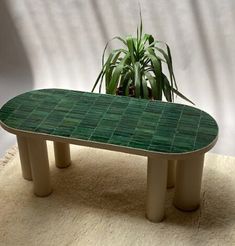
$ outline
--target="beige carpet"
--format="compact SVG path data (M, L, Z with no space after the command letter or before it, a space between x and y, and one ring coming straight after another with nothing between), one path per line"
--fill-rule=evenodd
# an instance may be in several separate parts
M0 161L0 245L38 245L42 246L51 245L121 245L214 245L235 245L235 157L225 157L213 154L207 154L203 179L201 208L195 212L189 213L179 211L172 206L173 190L167 190L166 213L166 218L164 222L156 224L152 223L145 219L146 173L146 158L136 156L76 146L71 146L71 151L73 162L68 169L57 169L54 165L52 146L49 142L49 155L51 163L51 176L54 191L51 196L44 198L35 197L32 193L32 182L24 180L21 176L20 164L16 148L9 150L5 157Z

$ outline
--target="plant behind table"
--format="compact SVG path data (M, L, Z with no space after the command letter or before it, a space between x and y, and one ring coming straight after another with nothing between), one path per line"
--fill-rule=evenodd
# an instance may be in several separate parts
M143 34L143 28L141 12L140 13L140 24L137 28L137 37L127 36L126 38L116 37L112 38L106 45L102 57L102 68L94 84L92 91L92 93L99 83L99 94L101 91L103 81L105 81L106 94L113 94L129 96L148 99L162 100L164 94L165 99L173 103L175 94L191 103L191 101L178 91L178 89L173 69L171 53L168 45L164 42L153 39L155 38L150 34ZM104 63L105 52L110 42L115 39L121 42L123 47L119 49L113 49ZM163 64L167 65L169 76L169 80L163 72Z

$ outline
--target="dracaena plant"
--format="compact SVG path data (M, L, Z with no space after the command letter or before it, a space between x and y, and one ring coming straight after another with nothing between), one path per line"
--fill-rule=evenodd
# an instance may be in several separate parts
M143 29L141 13L140 14L140 24L137 28L137 33L136 37L128 36L125 38L115 37L108 42L105 47L102 58L102 68L93 86L92 93L98 85L100 94L101 92L102 85L105 80L105 88L107 94L113 94L129 96L148 99L162 100L164 96L167 101L173 102L175 94L191 103L193 103L181 93L179 92L173 70L172 59L169 46L164 42L157 40L155 40L153 36L149 34L143 34ZM105 62L105 54L110 41L115 40L122 42L122 48L112 50ZM166 69L168 69L168 78L163 71L163 64L166 64Z

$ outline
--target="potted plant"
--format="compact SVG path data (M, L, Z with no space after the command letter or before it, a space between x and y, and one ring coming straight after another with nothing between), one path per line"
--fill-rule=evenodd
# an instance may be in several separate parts
M164 42L157 40L150 34L143 34L143 29L141 13L140 11L140 24L137 28L137 33L136 37L128 36L125 38L115 37L106 44L102 57L102 68L94 84L92 91L92 93L99 84L99 94L101 91L103 81L105 81L106 94L111 94L122 95L155 100L162 100L164 95L165 99L170 102L174 102L174 95L177 95L187 101L193 103L181 93L179 92L173 70L172 59L169 46ZM104 61L106 50L110 42L115 39L119 40L122 44L121 48L112 50L105 62ZM163 64L166 64L169 76L167 77L163 71Z

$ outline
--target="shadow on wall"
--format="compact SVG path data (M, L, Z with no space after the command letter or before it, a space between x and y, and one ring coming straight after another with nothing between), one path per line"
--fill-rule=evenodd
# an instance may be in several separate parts
M28 58L27 57L22 42L15 26L12 19L7 5L5 1L0 1L0 28L1 32L0 39L0 106L7 100L11 97L16 95L20 93L33 88L33 76Z
M0 38L0 107L8 100L14 96L21 93L33 89L33 76L28 58L27 58L22 42L15 26L12 19L6 3L4 0L0 1L0 31L1 29ZM11 134L7 133L0 128L0 156L2 156L6 149L10 147L15 142L15 138Z

